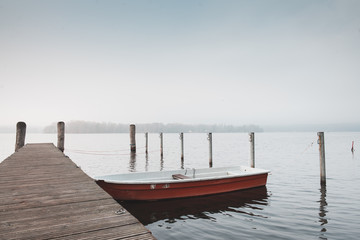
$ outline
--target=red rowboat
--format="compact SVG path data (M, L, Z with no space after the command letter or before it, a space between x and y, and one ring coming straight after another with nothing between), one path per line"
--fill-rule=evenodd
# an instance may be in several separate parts
M154 200L200 196L234 191L243 189L247 189L266 185L267 177L270 171L266 170L241 166L235 167L210 168L198 169L188 169L167 171L153 172L129 173L96 177L95 179L96 183L112 196L115 200Z

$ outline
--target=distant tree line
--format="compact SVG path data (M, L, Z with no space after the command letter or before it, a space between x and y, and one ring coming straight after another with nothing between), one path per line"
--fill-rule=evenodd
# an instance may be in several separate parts
M201 133L206 132L221 132L225 133L234 132L263 132L263 129L258 126L254 125L247 125L237 126L221 124L208 125L206 124L188 124L172 123L168 124L160 123L147 123L143 124L136 124L136 132L146 132L153 133L164 132L168 133L191 132ZM65 124L65 131L68 133L128 133L130 124L98 122L82 121L70 121ZM44 128L43 133L56 133L57 131L56 123L54 123Z

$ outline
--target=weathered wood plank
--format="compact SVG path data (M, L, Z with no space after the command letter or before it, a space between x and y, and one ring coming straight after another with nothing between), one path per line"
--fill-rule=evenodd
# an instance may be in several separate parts
M50 206L44 206L39 203L38 205L31 208L25 208L17 210L13 210L7 211L7 210L0 212L0 223L16 219L35 219L54 216L60 216L65 214L70 215L74 213L78 213L90 211L96 211L100 210L105 206L110 205L114 208L114 212L121 207L113 203L112 199L105 199L102 200L78 202L67 204L61 204Z
M120 239L133 240L147 240L152 239L154 238L150 238L150 234L147 232L139 232L139 230L135 228L131 229L133 227L129 226L124 226L120 228L105 229L107 230L100 230L96 233L95 234L91 233L83 233L75 235L59 238L59 240L63 240L67 239L71 240L75 238L76 239L86 240L89 239L95 240L96 239L100 240L104 237L107 239L111 239L116 240ZM124 230L121 229L123 228Z
M154 239L151 233L128 212L117 216L116 211L123 208L105 192L89 177L58 149L52 144L27 144L0 164L0 239L49 239L53 238L62 239Z
M10 217L5 221L1 221L1 225L7 226L3 229L0 227L2 234L7 233L12 233L16 231L30 231L39 228L39 226L44 227L53 227L54 225L65 224L72 222L84 222L89 220L87 219L93 219L93 220L112 217L116 216L115 212L116 208L114 205L105 205L100 208L97 208L95 212L89 207L85 207L84 209L80 210L70 207L68 212L58 212L56 213L49 210L42 211L43 215L41 216L37 215L31 216L29 212L25 214L20 214L15 218ZM118 217L119 223L122 219ZM131 218L125 220L131 220ZM135 220L132 222L135 223Z
M129 224L124 225L121 221L119 223L119 217L98 218L87 221L77 221L72 223L62 224L55 225L47 227L40 227L28 230L15 231L3 234L4 239L36 239L44 239L57 238L65 236L72 236L73 239L77 239L74 235L86 233L90 233L92 235L97 235L96 231L102 231L102 235L106 235L106 230L110 229L117 228L117 235L122 236L132 236L138 234L150 233L149 231L141 225L134 223L135 220L125 219L129 221L134 221Z

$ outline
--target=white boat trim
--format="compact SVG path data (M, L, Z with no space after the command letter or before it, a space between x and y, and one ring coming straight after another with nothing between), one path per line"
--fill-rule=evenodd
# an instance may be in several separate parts
M101 180L108 183L119 184L155 184L170 183L191 182L211 180L223 179L257 175L271 172L267 170L242 166L236 166L234 167L209 168L189 169L185 169L165 171L149 172L142 172L128 173L109 175L95 177L94 180L99 181ZM181 174L190 178L183 179L174 179L172 175Z

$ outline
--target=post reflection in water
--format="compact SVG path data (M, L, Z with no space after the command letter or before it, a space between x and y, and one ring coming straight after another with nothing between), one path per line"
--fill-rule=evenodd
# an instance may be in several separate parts
M262 187L246 190L242 190L228 193L199 197L179 199L165 200L148 202L140 201L124 201L119 203L123 206L143 224L146 225L163 220L170 223L174 223L182 220L187 217L191 217L193 219L212 219L211 214L225 212L231 215L231 212L244 214L255 215L248 209L262 210L263 206L268 205L268 200L267 187ZM256 215L256 217L261 217L266 218L266 216Z
M319 220L321 228L321 233L319 237L321 239L327 239L327 237L325 235L326 230L325 226L328 222L327 218L326 217L328 211L327 210L327 204L328 206L326 199L326 185L322 184L324 185L321 185L320 192L321 193L319 203L320 203L319 214Z
M148 171L149 163L149 158L147 153L146 152L145 159L145 171L147 172Z
M132 153L130 154L129 167L129 171L132 172L136 172L136 153Z
M162 155L160 158L160 171L162 171L164 167L164 159Z
M139 157L136 153L130 153L129 163L128 168L129 172L137 172L137 160L141 160L141 158L139 159L136 158ZM147 172L149 168L149 155L147 154L145 154L145 171ZM164 167L164 157L161 156L160 158L160 162L159 171L163 171ZM184 165L183 161L181 167L183 170L183 163ZM140 167L141 169L141 166Z

